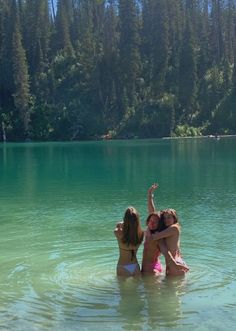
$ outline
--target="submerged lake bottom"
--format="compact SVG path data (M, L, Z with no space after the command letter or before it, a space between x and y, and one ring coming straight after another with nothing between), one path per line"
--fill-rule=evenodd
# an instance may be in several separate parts
M212 140L205 139L120 141L72 143L10 144L0 145L0 230L0 330L60 330L220 330L232 330L236 323L236 298L236 268L233 258L236 254L236 248L233 242L233 234L236 230L235 216L236 212L236 199L235 138ZM160 186L155 194L155 202L159 209L170 207L177 209L181 225L181 249L183 257L191 269L184 278L165 277L165 275L122 279L116 277L116 266L118 258L118 247L113 232L115 224L122 218L127 205L133 205L139 210L144 229L147 215L146 196L147 189L154 181L158 181ZM141 246L137 256L141 264L142 250Z
M119 278L115 276L115 265L111 262L114 251L108 242L107 247L107 253L100 254L96 246L89 248L89 253L93 253L93 258L86 257L85 251L88 252L88 247L67 252L67 259L62 259L55 253L45 267L43 256L37 258L37 265L35 265L18 260L18 263L11 261L13 268L10 273L8 268L5 282L9 284L1 292L1 304L0 309L1 321L0 325L1 329L14 330L118 330L167 330L171 329L188 330L192 328L196 330L229 330L236 321L233 312L235 308L234 299L235 282L234 271L226 270L222 271L217 265L211 267L207 257L198 260L185 277L171 277L147 275L139 277ZM61 247L62 252L67 248ZM1 270L1 275L5 274Z

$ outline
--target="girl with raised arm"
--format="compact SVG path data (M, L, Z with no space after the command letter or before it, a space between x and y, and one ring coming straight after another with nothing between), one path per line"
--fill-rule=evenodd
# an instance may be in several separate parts
M156 232L152 233L148 227L145 238L145 240L148 244L149 241L158 243L161 250L163 249L163 255L165 255L166 261L166 274L175 276L180 275L184 275L189 269L181 257L180 250L180 228L176 211L173 209L167 209L160 212L160 226ZM153 193L158 186L157 184L153 184L148 191L148 208L149 212L155 212L154 197ZM172 263L174 259L175 263Z
M139 215L137 211L134 207L128 207L125 212L123 222L119 222L116 226L114 233L117 239L119 248L119 253L120 253L118 262L117 267L117 276L136 276L141 274L140 267L136 255L139 247L143 240L144 233L142 229Z
M163 256L164 255L167 265L172 265L173 268L179 268L179 266L168 251L166 243L163 239L159 240L150 240L145 237L144 244L142 263L142 272L145 274L151 273L157 275L162 272L162 266L159 258L162 252ZM161 215L159 212L155 211L155 207L153 201L153 191L159 186L154 183L148 191L148 207L149 215L146 220L147 230L152 234L162 229L160 217Z

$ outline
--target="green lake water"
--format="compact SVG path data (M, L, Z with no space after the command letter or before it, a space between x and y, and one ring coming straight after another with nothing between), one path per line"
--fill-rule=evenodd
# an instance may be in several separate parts
M111 141L68 143L0 144L0 330L51 330L55 331L74 330L146 330L233 330L236 324L236 246L235 242L236 224L236 138L223 138L219 140L204 138L198 139ZM124 281L118 280L115 273L118 254L117 244L113 234L114 224L122 218L127 206L133 205L140 211L143 227L147 216L146 197L147 187L157 180L160 186L155 196L156 204L160 209L171 207L177 210L182 227L181 240L182 253L191 270L184 279L168 279L163 276L138 279L129 278ZM138 256L140 261L142 250L141 246Z

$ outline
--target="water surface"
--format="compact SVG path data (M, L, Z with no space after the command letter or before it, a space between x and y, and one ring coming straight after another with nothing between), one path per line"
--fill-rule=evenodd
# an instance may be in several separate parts
M0 330L159 330L232 330L236 322L235 312L236 308L236 266L234 262L236 251L234 236L236 229L235 217L236 213L236 138L208 139L114 141L84 142L75 143L0 144L0 264ZM191 270L184 279L167 279L163 276L119 281L114 274L118 255L117 244L113 235L114 224L123 217L124 210L129 205L133 205L140 211L143 227L147 215L146 192L149 185L157 179L160 185L155 197L158 208L174 207L178 212L182 227L181 241L182 253ZM140 248L139 260L142 252Z

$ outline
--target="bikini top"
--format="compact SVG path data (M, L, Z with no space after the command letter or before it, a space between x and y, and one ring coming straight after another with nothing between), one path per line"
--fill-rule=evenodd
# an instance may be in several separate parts
M135 257L136 257L137 249L136 250L134 249L127 249L121 248L119 245L120 250L129 251L131 252L131 260L132 262Z

